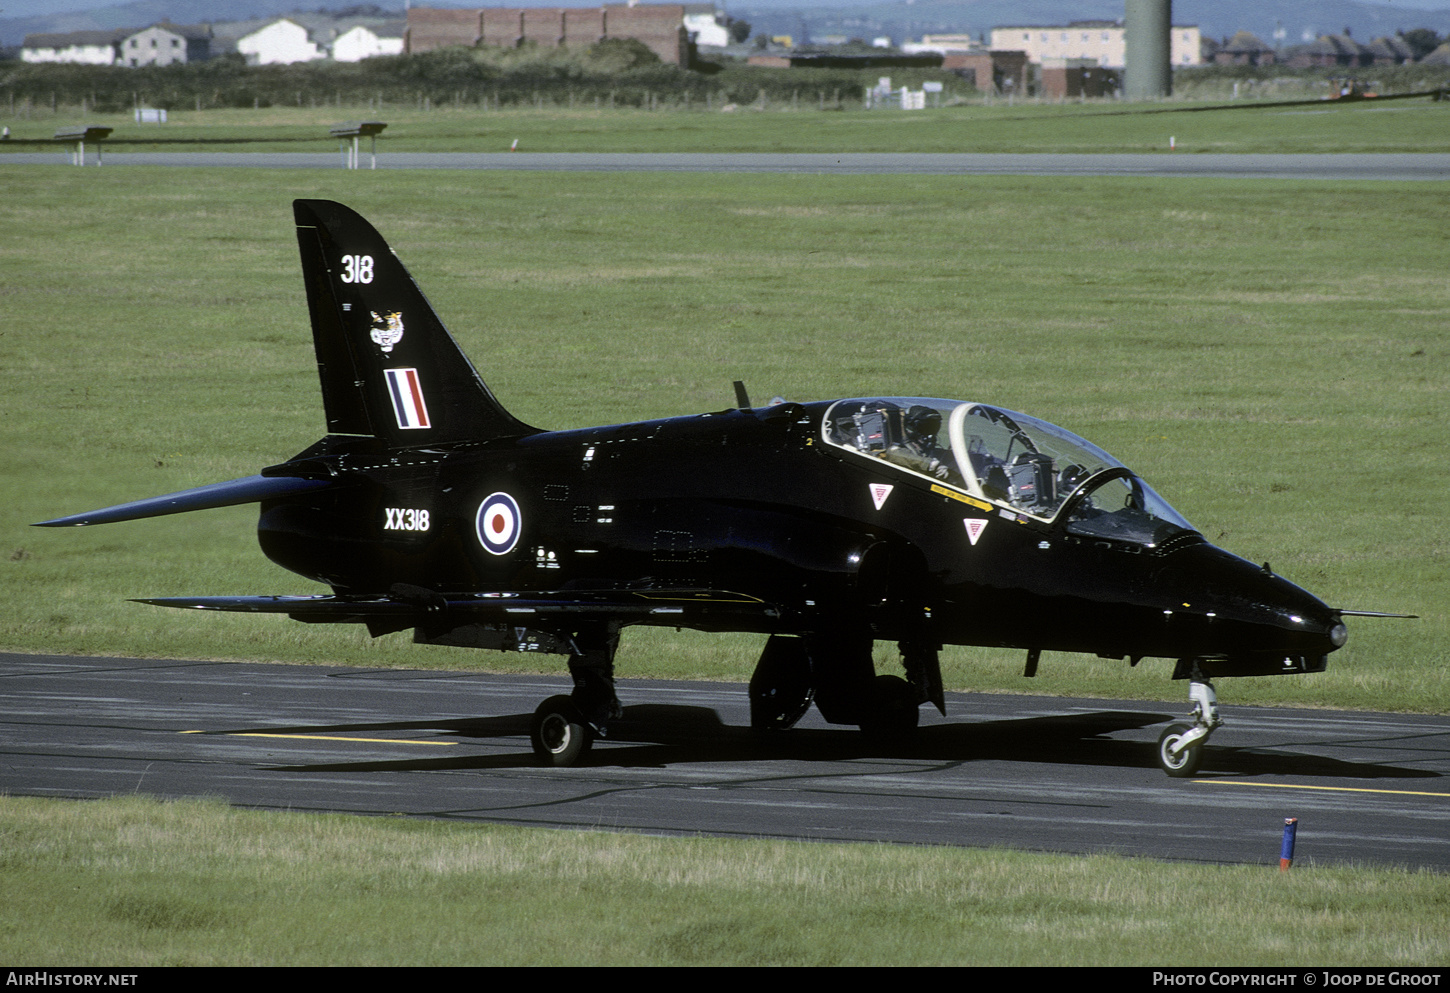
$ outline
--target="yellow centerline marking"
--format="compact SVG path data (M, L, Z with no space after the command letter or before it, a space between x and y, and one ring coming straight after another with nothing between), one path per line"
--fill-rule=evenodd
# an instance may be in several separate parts
M1284 784L1249 781L1223 780L1202 780L1194 779L1193 782L1209 785L1251 786L1273 788L1365 793L1428 796L1450 799L1450 793L1419 791L1305 785L1299 784Z
M227 736L277 738L393 744L401 745L454 746L459 742L443 741L423 741L404 739L386 739L320 735L273 733L265 732L223 732ZM185 734L205 734L210 732L196 730L179 732Z

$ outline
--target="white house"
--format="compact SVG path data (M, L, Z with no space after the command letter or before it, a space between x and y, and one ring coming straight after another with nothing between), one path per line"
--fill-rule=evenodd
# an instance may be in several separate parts
M731 43L729 32L718 15L713 4L696 4L684 4L683 25L697 46L724 47Z
M325 58L326 54L312 41L306 28L289 19L284 18L272 22L257 30L237 38L236 47L250 65L288 64Z
M118 63L130 67L203 61L210 57L211 29L205 26L182 26L161 22L147 28L128 33L120 41Z
M119 42L128 34L130 30L89 30L66 33L36 34L25 35L21 51L21 61L32 63L48 63L53 62L110 65L118 60Z
M338 35L331 45L332 59L341 62L356 62L373 56L402 54L404 47L405 20L399 20L390 25L370 28L364 25L358 25Z

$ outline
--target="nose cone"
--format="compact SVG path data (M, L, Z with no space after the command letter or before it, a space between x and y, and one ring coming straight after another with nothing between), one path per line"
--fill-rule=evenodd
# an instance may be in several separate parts
M1317 659L1342 646L1348 637L1338 613L1308 592L1272 572L1211 545L1203 544L1174 553L1158 581L1179 600L1180 609L1204 618L1205 656L1276 655Z

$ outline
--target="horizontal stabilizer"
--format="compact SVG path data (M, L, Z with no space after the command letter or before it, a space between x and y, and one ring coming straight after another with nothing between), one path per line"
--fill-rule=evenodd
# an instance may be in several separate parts
M242 504L284 497L312 491L331 485L328 481L286 477L253 476L209 485L101 509L40 522L33 526L60 527L111 523Z
M189 597L137 598L132 602L171 607L219 611L290 614L324 620L330 617L343 621L366 616L393 616L406 615L418 609L416 605L402 600L384 596L372 597L346 597L327 595L255 595L251 596L211 596Z

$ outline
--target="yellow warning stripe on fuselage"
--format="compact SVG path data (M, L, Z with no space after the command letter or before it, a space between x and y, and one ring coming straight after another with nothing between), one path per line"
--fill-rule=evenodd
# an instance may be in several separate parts
M938 485L934 484L931 487L932 492L957 500L984 511L991 511L993 506L985 502Z

